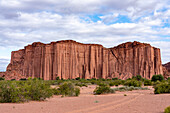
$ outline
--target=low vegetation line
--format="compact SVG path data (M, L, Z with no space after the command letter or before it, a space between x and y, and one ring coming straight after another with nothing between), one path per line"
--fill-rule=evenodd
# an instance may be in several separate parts
M26 79L27 78L23 78L18 81L14 79L10 80L5 80L4 78L0 77L0 102L3 103L10 103L25 102L34 100L35 101L42 101L53 96L54 95L61 95L61 97L70 96L79 96L80 94L80 87L88 87L88 85L97 85L96 89L93 92L94 95L98 95L105 94L114 93L117 91L122 91L143 90L148 90L148 88L143 86L153 86L154 90L154 93L157 94L170 93L170 79L165 80L162 75L154 75L151 80L150 80L143 78L139 75L135 76L133 76L133 77L126 80L122 80L117 78L107 79L102 79L104 78L98 79L95 78L91 79L82 79L78 77L79 78L73 79L69 79L65 80L58 77L54 80L50 80L46 81L39 78L33 78L35 79L30 78ZM122 85L124 86L122 87L117 87L117 86ZM116 87L117 88L111 88L112 86L116 86ZM51 87L53 84L53 88Z

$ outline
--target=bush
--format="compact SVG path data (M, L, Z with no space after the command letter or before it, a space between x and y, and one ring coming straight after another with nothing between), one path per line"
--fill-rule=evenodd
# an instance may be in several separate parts
M164 112L165 113L170 113L170 106L166 108Z
M98 80L96 78L92 78L92 80Z
M5 78L1 77L0 76L0 80L5 80Z
M56 80L60 80L60 78L58 77L56 77Z
M151 80L145 79L144 82L144 86L151 86L152 84Z
M8 103L23 102L31 100L46 100L44 99L51 97L53 95L52 88L51 90L50 85L46 84L44 81L36 79L34 80L30 79L26 81L6 81L0 82L0 102L4 103Z
M141 81L133 80L129 80L125 81L124 85L128 86L141 87L142 83Z
M95 95L106 94L111 93L115 93L115 91L111 89L108 85L104 84L102 85L98 86L100 87L95 87L97 88L93 91Z
M31 99L29 100L45 100L47 98L51 97L53 94L52 89L51 89L49 84L46 83L42 80L36 79L30 80L32 79L28 80L24 86L24 91L27 97Z
M85 83L81 83L79 82L75 84L76 86L83 87L83 86L88 87Z
M11 81L15 81L17 79L11 79Z
M123 80L113 80L115 81L110 81L109 84L111 86L118 86L125 83L123 83Z
M167 80L170 80L170 77L168 77Z
M79 80L80 80L80 77L78 77L74 79Z
M112 80L118 80L117 76L116 78L112 78Z
M157 82L155 81L160 81L164 80L164 78L161 74L159 75L153 75L151 81Z
M170 93L170 83L166 83L165 81L165 83L161 83L156 85L154 88L154 93L157 94L166 93Z
M114 82L110 82L109 85L110 86L114 86L116 84Z
M143 87L139 87L129 86L131 87L127 86L122 86L124 87L112 88L112 89L116 91L126 91L139 90L148 90L148 88L147 87L141 88Z
M17 88L17 84L15 82L11 82L3 81L5 82L1 82L0 87L0 102L2 103L6 103L4 102L8 103L13 102L11 103L18 102L24 101L22 91L21 93L21 88Z
M141 75L136 75L138 76L134 76L131 78L139 81L141 81L143 79Z
M74 84L69 82L68 83L66 82L62 84L61 84L58 89L60 93L62 96L62 97L67 96L79 96L80 92L80 88L74 86Z
M20 81L26 81L28 79L24 78L21 78Z

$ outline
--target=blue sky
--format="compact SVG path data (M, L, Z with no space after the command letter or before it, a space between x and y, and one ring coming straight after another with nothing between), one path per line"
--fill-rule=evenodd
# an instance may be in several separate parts
M149 43L153 46L160 48L162 57L162 64L170 61L170 0L146 0L124 0L123 2L119 0L0 0L0 71L5 71L6 67L10 61L11 50L13 51L24 48L25 46L34 42L39 41L46 43L53 41L69 39L75 40L84 43L97 43L101 44L106 47L112 47L124 42L131 41L137 41Z

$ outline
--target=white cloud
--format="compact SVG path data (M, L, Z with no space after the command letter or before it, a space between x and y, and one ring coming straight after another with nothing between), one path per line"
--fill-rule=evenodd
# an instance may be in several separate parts
M4 58L0 58L0 71L5 71L5 69L9 63L10 59Z

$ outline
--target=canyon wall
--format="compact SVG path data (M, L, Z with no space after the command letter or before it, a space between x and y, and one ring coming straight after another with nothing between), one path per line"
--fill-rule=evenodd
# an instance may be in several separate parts
M84 44L80 43L70 40L63 40L65 41L52 42L49 44L45 44L38 42L32 44L24 47L26 48L17 51L13 51L11 57L11 61L7 68L6 72L6 76L10 78L10 77L14 77L18 76L19 78L26 77L33 77L42 78L45 80L53 80L59 77L65 79L73 79L78 77L87 79L94 78L112 78L117 77L121 79L126 79L135 75L140 75L145 78L149 79L155 74L163 74L161 60L160 49L153 47L148 44L136 42L127 42L112 48L106 48L101 45L95 44Z
M163 74L165 78L166 78L170 77L170 62L169 62L165 64L163 64Z

